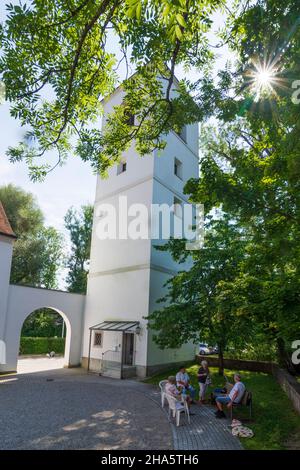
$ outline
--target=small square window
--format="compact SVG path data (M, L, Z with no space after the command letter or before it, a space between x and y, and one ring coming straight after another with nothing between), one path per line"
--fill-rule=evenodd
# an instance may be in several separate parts
M123 161L119 163L117 167L117 175L121 174L122 173L126 172L127 168L127 164L126 161Z
M174 173L178 178L182 179L182 162L176 158L174 160Z
M102 332L95 332L94 335L94 346L97 347L102 347Z

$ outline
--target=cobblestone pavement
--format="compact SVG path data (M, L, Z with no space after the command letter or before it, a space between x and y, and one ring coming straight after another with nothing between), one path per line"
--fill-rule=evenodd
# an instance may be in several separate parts
M0 449L123 449L165 450L173 448L170 426L163 412L158 405L130 383L90 376L80 370L70 369L0 377Z
M195 405L192 408L191 425L187 424L182 415L180 428L174 425L173 420L169 421L166 408L162 410L160 404L160 393L154 386L131 380L123 381L101 377L87 373L81 369L62 369L26 374L22 374L0 377L0 449L132 449L167 450L242 449L239 440L231 435L228 420L217 420L214 416L212 407Z
M184 414L182 412L180 419L180 427L176 426L172 417L170 422L173 435L173 445L175 450L242 450L243 448L238 438L231 434L230 419L218 419L214 416L215 408L209 405L191 405L191 412L195 414L189 417L192 423L188 424ZM160 393L157 391L151 391L150 393L155 400L160 404ZM167 407L165 407L165 413L167 414Z

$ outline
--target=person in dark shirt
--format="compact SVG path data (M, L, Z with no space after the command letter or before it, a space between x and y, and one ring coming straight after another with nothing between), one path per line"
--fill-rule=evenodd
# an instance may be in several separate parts
M199 401L202 403L206 402L205 401L205 397L207 386L211 383L210 380L210 372L209 370L207 361L203 360L201 363L201 366L198 371L199 392Z

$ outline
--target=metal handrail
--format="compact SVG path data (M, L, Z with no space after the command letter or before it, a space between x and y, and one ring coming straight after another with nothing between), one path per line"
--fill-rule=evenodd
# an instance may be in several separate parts
M112 350L108 350L102 353L102 358L106 353L111 352L120 352L118 351Z

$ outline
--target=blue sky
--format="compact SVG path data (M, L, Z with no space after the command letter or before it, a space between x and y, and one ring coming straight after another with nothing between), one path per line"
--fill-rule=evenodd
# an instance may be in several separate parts
M20 186L35 195L41 208L45 214L46 224L55 227L64 233L66 237L66 247L69 243L64 228L64 216L70 205L78 208L82 205L88 203L93 203L96 184L96 177L93 173L89 164L83 162L78 158L71 155L65 165L57 168L47 176L44 182L40 183L34 183L29 180L27 166L23 163L11 164L5 154L8 147L16 145L22 138L25 132L20 125L19 122L10 116L8 103L5 103L0 106L0 122L1 126L0 151L0 186L10 183ZM220 56L217 63L217 67L221 68L229 57L227 49L219 50ZM214 20L214 28L215 32L220 26L223 26L224 18L220 15L215 15ZM5 0L0 0L0 20L2 23L5 18ZM213 32L210 36L210 42L215 44L218 40ZM183 71L177 69L176 74L180 79L183 75ZM117 52L117 45L112 42L112 51ZM18 0L13 0L12 3L19 3ZM61 278L60 284L63 282Z

